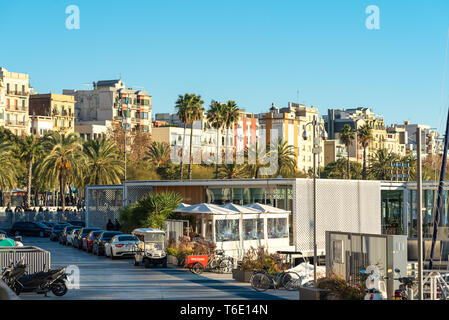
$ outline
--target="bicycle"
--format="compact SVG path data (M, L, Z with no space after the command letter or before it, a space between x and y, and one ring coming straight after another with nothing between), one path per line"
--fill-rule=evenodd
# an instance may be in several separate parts
M206 268L207 270L214 271L221 273L231 273L234 263L233 258L229 256L224 255L224 251L222 250L217 250L209 256L209 259Z
M301 277L295 272L291 271L284 272L284 271L279 272L274 275L267 273L268 268L266 266L263 271L255 271L251 277L250 282L253 289L259 292L263 292L269 289L279 289L283 288L289 291L298 290L301 285L302 281Z

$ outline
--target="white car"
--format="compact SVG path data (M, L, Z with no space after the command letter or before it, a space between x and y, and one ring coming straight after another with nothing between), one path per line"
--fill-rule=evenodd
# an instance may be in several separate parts
M69 234L67 234L66 245L74 246L73 245L73 241L75 237L79 232L79 230L82 228L79 228L71 230Z
M113 237L110 241L105 243L105 256L114 259L115 257L134 256L139 240L136 236L129 234L121 234Z

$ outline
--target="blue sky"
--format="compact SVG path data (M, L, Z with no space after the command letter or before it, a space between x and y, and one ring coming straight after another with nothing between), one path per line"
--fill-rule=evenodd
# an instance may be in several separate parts
M0 1L0 65L11 71L30 73L32 84L38 92L60 92L65 88L82 89L88 86L82 85L97 80L118 78L120 74L127 85L137 88L144 87L153 97L153 113L174 111L174 103L178 94L193 92L202 95L207 107L211 100L236 100L239 106L251 112L267 111L272 102L281 107L286 106L288 101L296 101L299 89L299 102L318 107L322 115L329 108L347 108L365 106L384 116L388 124L405 120L428 124L443 131L449 102L449 71L446 76L443 104L441 98L445 51L449 25L449 0L413 1L388 1L372 0L318 1L188 0L102 1L94 0ZM368 30L365 26L365 7L376 4L380 10L380 30ZM69 30L64 26L67 15L65 10L68 5L77 5L80 10L80 30Z

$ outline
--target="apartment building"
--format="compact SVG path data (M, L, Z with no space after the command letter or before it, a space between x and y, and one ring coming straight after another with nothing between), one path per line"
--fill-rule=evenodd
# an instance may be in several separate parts
M295 103L288 102L288 108L276 108L273 103L268 113L263 113L258 115L260 128L265 133L267 146L269 146L271 141L277 136L280 139L287 142L287 144L292 146L295 154L295 160L297 164L297 171L307 172L313 168L313 152L312 154L313 143L312 139L313 133L313 126L308 124L312 122L315 117L324 128L324 123L323 119L319 118L319 114L318 109ZM318 166L324 166L324 152L321 152L318 158ZM322 151L324 150L324 140L320 139L320 147ZM304 129L307 133L309 138L305 141L303 138Z
M126 88L125 83L121 80L102 80L97 82L93 82L93 90L64 90L63 94L73 95L75 99L75 113L76 121L75 128L82 130L82 134L105 132L111 125L118 124L126 125L132 134L138 131L151 133L151 126L152 98L147 91L135 90L131 88ZM98 126L104 126L100 129Z
M367 149L367 160L369 160L370 156L374 156L375 152L380 149L386 148L387 133L383 117L376 115L368 108L360 107L361 108L345 109L328 109L328 115L324 117L330 140L331 139L339 139L339 134L345 125L349 125L355 132L362 126L366 124L372 129L372 134L373 138L370 142ZM355 138L349 150L350 156L356 159L361 163L363 162L363 149L358 140L357 134L355 134Z
M443 154L444 146L444 137L439 134L436 130L427 125L421 124L410 124L407 120L402 124L395 124L391 126L397 130L403 130L406 134L406 152L409 153L416 154L417 144L418 140L416 135L418 127L422 129L421 134L421 143L423 147L423 156L429 155L434 156Z
M393 153L401 157L405 157L407 154L407 145L408 135L407 131L403 128L393 127L395 126L391 126L386 129L387 133L385 143L385 148L391 153Z
M31 122L31 128L30 133L37 135L43 135L46 131L51 130L57 131L61 133L73 133L75 128L75 112L74 114L75 102L74 97L70 95L49 93L47 94L36 94L30 95L30 100L29 111ZM52 125L48 125L50 121Z
M217 140L218 142L218 150L219 154L222 153L222 159L218 158L220 163L224 162L223 154L225 153L225 136L221 130L217 139L217 131L214 129L205 127L205 130L193 128L192 145L192 161L197 164L204 163L215 164L217 152ZM152 139L157 142L166 142L171 148L173 162L178 163L181 159L181 153L184 163L189 161L189 155L191 128L186 128L184 136L184 128L172 124L159 126L152 129ZM233 140L229 138L228 151L231 155L234 148Z
M324 143L324 167L328 165L330 163L335 162L340 159L347 159L348 151L347 153L345 145L341 143L339 139L334 139L332 140L326 140ZM350 157L350 161L355 161L356 159Z
M0 126L2 126L19 136L28 134L30 125L28 113L29 103L29 92L30 88L29 81L29 75L24 73L9 72L6 68L0 67Z

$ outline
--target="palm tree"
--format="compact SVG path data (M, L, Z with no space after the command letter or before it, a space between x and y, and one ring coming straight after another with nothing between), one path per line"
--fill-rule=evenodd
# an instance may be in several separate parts
M244 178L246 174L246 167L245 165L241 165L237 164L234 160L234 163L230 164L224 164L220 169L218 177L221 179L237 179Z
M224 124L224 117L225 117L224 113L225 107L224 109L224 104L221 103L213 100L207 112L207 119L211 126L217 130L217 141L216 164L215 177L217 180L218 176L218 170L219 158L221 155L219 148L219 143L220 139L219 135L220 131Z
M12 152L12 144L7 142L0 143L0 190L2 191L6 190L11 189L17 186L17 171L16 169L18 165L17 160L13 157Z
M282 175L287 176L287 175L295 173L296 169L296 163L295 158L294 147L290 145L289 146L285 140L284 142L282 138L278 140L277 149L277 165L278 165L277 169L276 176Z
M191 126L190 138L189 155L189 173L188 177L191 179L192 150L193 130L193 123L198 120L202 118L204 112L204 108L202 107L203 101L201 100L201 96L194 94L190 94L186 93L184 96L180 95L179 96L177 101L175 107L178 111L177 113L180 119L184 124L184 131L183 146L181 154L181 170L180 175L182 180L183 174L183 151L185 143L185 130L187 125L190 124Z
M395 154L391 153L386 149L380 149L375 152L374 156L370 156L370 165L369 172L375 179L380 180L387 180L392 178L392 163L400 158Z
M250 146L245 148L245 156L247 163L246 167L248 172L249 176L255 179L259 178L259 170L264 167L265 167L267 163L270 158L270 150L261 146L256 142L255 144L251 144Z
M86 141L83 146L83 150L86 157L85 176L84 185L95 185L120 184L121 178L124 174L124 164L120 152L115 144L115 143L104 138Z
M28 209L31 205L31 189L33 173L33 166L36 158L43 153L44 150L40 139L37 138L33 135L29 135L19 139L18 142L18 157L26 162L27 174L27 199L26 203Z
M359 142L363 149L363 159L362 180L366 180L367 176L367 172L366 153L366 149L368 146L370 141L373 139L371 127L367 124L365 124L358 129L357 134L359 141Z
M147 147L147 151L145 152L145 156L142 160L148 160L157 168L166 164L170 158L170 146L165 142L159 142L153 141L151 145Z
M349 148L355 138L355 134L354 130L348 125L346 123L340 132L340 141L345 145L347 153L347 170L346 168L347 175L347 179L350 179L350 163Z
M180 95L179 94L178 99L175 104L175 108L177 109L177 114L180 120L183 124L184 125L183 140L181 152L180 171L180 178L182 181L183 177L183 159L184 155L185 139L186 134L187 116L188 108L189 94L185 94L184 96Z
M407 180L405 181L409 181L411 177L411 175L414 175L416 170L416 157L412 155L406 155L408 156L403 157L402 162L406 164L407 164L407 171L408 169L407 176Z
M224 104L224 125L226 129L225 158L225 162L227 163L229 162L228 157L228 142L229 128L231 128L234 123L238 121L239 115L239 109L235 101L231 100L228 100L226 104Z
M58 132L53 131L45 135L42 141L47 154L37 168L42 174L48 175L55 181L59 181L60 192L61 196L62 209L65 210L65 199L64 195L65 191L65 187L68 179L82 179L83 168L86 164L82 142L78 134L76 133L61 134Z

